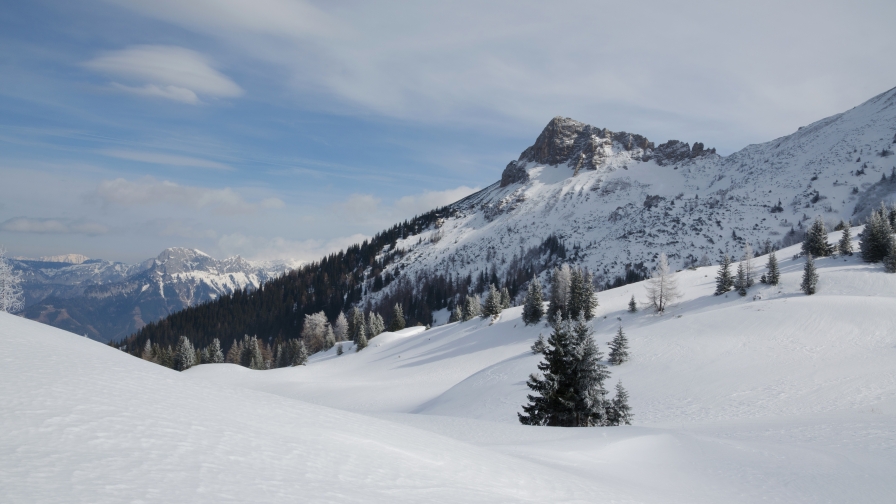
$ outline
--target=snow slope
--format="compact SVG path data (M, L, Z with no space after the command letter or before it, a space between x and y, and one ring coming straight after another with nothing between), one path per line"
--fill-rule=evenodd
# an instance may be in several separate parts
M505 310L497 321L480 320L381 334L362 352L316 354L307 366L258 372L231 365L202 365L179 374L46 326L0 314L0 402L0 494L11 502L227 501L394 502L647 502L656 503L841 502L890 503L896 489L896 328L896 277L855 257L818 259L819 293L810 297L797 293L803 263L794 247L778 252L784 276L780 287L754 286L748 296L712 296L716 267L676 273L684 297L664 315L625 312L630 295L644 299L643 283L601 292L594 327L602 350L620 323L629 337L633 360L612 369L611 387L620 378L630 392L635 426L571 429L520 426L515 418L528 393L524 381L540 359L527 349L546 326L524 327L519 308Z

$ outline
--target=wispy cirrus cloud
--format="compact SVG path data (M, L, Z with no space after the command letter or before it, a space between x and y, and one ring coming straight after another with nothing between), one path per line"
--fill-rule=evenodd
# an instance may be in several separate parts
M154 152L123 149L101 149L96 152L107 157L130 160L153 164L173 166L202 168L220 170L231 171L235 168L225 164L205 159Z
M16 217L7 220L0 224L0 231L23 233L48 234L73 234L100 235L108 233L111 230L106 226L97 222L82 220L75 220L63 218L40 218Z
M190 104L197 104L201 102L200 96L212 98L229 98L241 96L245 91L228 77L214 68L213 62L203 54L183 47L158 45L139 45L124 49L106 52L95 58L84 63L84 66L96 72L126 80L126 84L115 82L109 84L115 89L138 95L164 98Z

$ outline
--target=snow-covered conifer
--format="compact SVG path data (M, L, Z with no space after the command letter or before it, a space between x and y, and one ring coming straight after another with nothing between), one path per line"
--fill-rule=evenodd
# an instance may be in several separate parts
M840 255L853 255L853 249L851 233L850 226L848 222L842 222L842 234L840 239L838 243L838 251Z
M195 365L195 350L189 339L185 336L180 336L174 355L174 369L178 371L186 370Z
M302 332L302 338L311 354L319 351L328 349L327 335L330 332L329 325L325 312L321 311L317 313L306 315L304 321Z
M863 260L867 262L880 262L887 254L887 250L890 236L893 231L889 223L887 216L887 209L882 202L880 209L873 210L870 215L862 232L859 236L860 240L859 245Z
M881 260L883 264L886 272L891 273L896 273L896 236L890 235L888 239L887 255Z
M501 309L503 310L511 307L513 302L511 296L507 287L503 287L500 292L501 296Z
M526 384L533 393L526 395L530 403L523 406L524 413L518 413L519 421L525 425L539 425L562 426L569 425L574 417L573 407L575 403L575 398L569 371L573 367L572 337L569 324L557 319L554 324L554 329L548 340L548 345L543 353L545 358L537 365L541 374L531 373Z
M818 216L808 230L802 246L803 252L818 257L830 256L833 251L832 245L826 242L827 236L826 226L822 217Z
M755 283L755 274L753 264L754 255L752 247L748 243L744 247L744 252L742 262L744 268L745 282L746 288L752 287Z
M491 316L494 317L500 315L501 311L501 296L500 291L496 288L494 284L490 284L488 293L483 307L482 314L483 317L487 317Z
M349 324L344 312L340 312L335 322L334 327L334 335L337 342L346 341L349 335Z
M609 363L613 365L619 365L629 360L628 345L627 337L624 335L621 325L613 339L609 344L610 350L608 357L609 357Z
M324 343L323 350L328 350L335 346L336 341L334 332L331 325L328 322L326 325L326 332L324 338Z
M769 254L767 266L768 271L766 275L766 282L770 285L778 285L780 278L780 272L778 267L778 263L776 257L775 252L772 252Z
M363 311L356 307L352 307L349 327L352 340L356 345L361 331L361 330L366 328L365 317Z
M209 354L209 363L224 363L224 356L221 348L221 344L219 338L214 338L212 342L208 348Z
M463 307L463 303L459 302L455 304L455 307L451 314L449 318L449 323L456 322L463 322L464 320Z
M740 296L746 296L747 292L747 280L745 267L743 261L738 264L737 272L734 283L734 286Z
M342 355L344 352L342 343L338 343L336 347L336 354L338 355Z
M676 281L670 268L665 254L661 253L659 257L658 263L651 279L647 281L645 286L649 301L657 313L663 313L669 304L673 302L680 297Z
M715 295L720 295L730 291L734 283L730 269L731 260L726 253L722 259L719 266L719 270L716 277L716 286Z
M391 332L399 331L405 328L406 324L405 318L402 307L400 303L396 303L393 309L393 315L388 330Z
M547 347L547 343L543 335L544 334L539 334L539 336L530 348L533 354L540 354L544 353L544 352Z
M293 352L293 359L290 366L306 365L308 360L308 352L304 344L301 340L294 339L293 342L294 349Z
M5 249L0 248L0 312L16 313L24 309L24 295L21 286L21 273L15 271L11 263L7 260Z
M637 311L637 304L635 300L635 296L633 295L632 295L628 305L628 311L632 313L638 312Z
M199 357L198 362L201 364L206 364L210 363L210 355L207 347L202 349L198 352Z
M818 279L818 275L814 264L814 260L812 254L807 254L804 268L804 272L801 284L801 288L802 292L808 295L813 295L816 291Z
M237 364L241 364L242 346L241 342L237 340L234 340L227 354L226 358L226 362Z
M148 338L142 351L141 358L151 362L157 362L153 353L153 347L151 342Z
M573 366L570 372L572 373L573 391L575 399L573 426L584 427L606 425L607 392L603 383L610 377L606 366L601 362L603 355L599 350L593 336L593 328L586 321L584 316L580 316L573 328Z
M710 258L707 253L704 253L701 257L697 264L698 267L702 267L711 266L712 262Z
M385 324L383 319L378 313L370 312L368 319L368 330L367 334L369 339L374 337L384 332L385 330Z
M533 325L539 323L544 315L543 296L542 288L537 276L534 276L528 287L527 294L525 299L522 318L526 325Z
M615 396L607 412L608 420L607 425L616 426L623 424L630 425L634 415L632 414L630 406L628 404L628 393L622 386L621 382L617 382Z
M552 272L551 279L551 289L547 314L549 322L553 324L557 323L561 320L568 318L568 308L572 275L572 271L568 264L563 264L561 267L557 268Z
M368 339L366 333L366 329L362 326L358 332L358 337L355 348L357 353L368 346Z
M481 312L481 306L478 295L472 295L466 297L465 306L464 304L463 320L466 321L480 316Z

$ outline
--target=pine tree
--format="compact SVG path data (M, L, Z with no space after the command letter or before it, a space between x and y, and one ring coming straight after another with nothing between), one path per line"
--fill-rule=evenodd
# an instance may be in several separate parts
M606 425L607 392L603 383L609 378L609 372L606 366L601 362L603 355L599 350L593 336L593 329L582 316L577 321L573 329L574 366L571 371L573 375L573 389L576 402L574 406L574 426L585 427Z
M218 338L214 338L212 342L208 348L209 356L209 363L224 363L224 356L222 350L220 341Z
M746 288L752 287L755 283L754 274L754 270L752 261L754 257L752 248L748 243L744 247L744 251L743 258L741 262L743 266L744 270L745 284Z
M507 287L503 287L500 292L501 296L501 308L502 310L510 308L512 305L512 300L511 296Z
M716 277L716 286L715 295L720 295L730 291L734 283L730 269L731 260L726 253L720 263L719 270Z
M474 318L479 317L481 313L481 306L478 295L466 296L466 301L464 306L463 319L465 321L470 320Z
M356 352L360 351L368 346L368 341L366 333L366 329L362 326L358 332L358 338L356 344Z
M745 268L743 262L738 263L737 273L735 279L734 286L740 296L746 296L747 292L747 282Z
M804 268L804 272L801 285L801 291L807 295L813 295L816 291L818 279L818 275L814 264L814 260L811 254L806 255L806 262Z
M185 336L180 336L174 355L174 369L178 371L183 371L195 365L195 351L189 339Z
M404 329L406 323L401 304L396 303L393 309L393 316L388 331L393 332L398 331Z
M887 250L890 236L893 232L887 217L887 210L883 202L880 209L872 211L866 223L865 228L859 236L860 240L859 245L863 260L867 262L880 262L887 254Z
M338 343L336 348L336 354L338 355L342 355L344 352L342 343Z
M833 251L833 247L826 242L827 236L827 231L824 221L821 216L818 216L808 230L802 246L803 252L818 257L830 256Z
M383 318L378 314L372 311L369 316L368 330L367 334L369 339L374 337L384 332L385 330L385 324Z
M575 399L569 371L573 366L572 337L569 324L556 319L553 331L548 340L548 346L544 352L544 359L537 365L541 375L532 373L526 383L533 393L527 395L530 404L523 406L523 414L518 413L519 422L526 425L568 426L574 418Z
M607 425L616 426L623 424L630 425L634 415L631 413L631 409L628 403L628 393L622 386L621 382L617 382L615 396L607 412L608 421Z
M344 312L340 312L338 316L334 325L334 335L337 342L341 342L347 340L349 336L349 324Z
M597 306L591 274L579 268L572 268L570 275L570 291L568 303L568 314L571 319L576 319L581 315L585 317L585 321L593 319L596 306Z
M840 255L853 255L853 248L851 238L851 232L849 223L841 221L842 225L842 234L841 238L838 243L838 251Z
M534 276L528 287L527 294L525 299L522 318L526 325L533 325L539 323L544 315L543 296L541 285L537 277L538 276Z
M360 333L363 332L366 327L364 312L354 306L351 312L352 316L351 315L350 329L353 343L357 344L359 339Z
M201 364L206 364L210 363L210 356L208 348L207 347L202 349L199 353L199 358L198 362Z
M896 273L896 236L890 234L888 241L887 254L882 260L884 267L886 272L891 273Z
M241 359L242 351L241 342L237 340L234 340L227 354L226 358L226 362L236 364L241 364Z
M291 366L306 365L308 360L308 352L304 344L301 340L293 339L294 344L293 359L291 363Z
M148 338L145 344L141 355L142 359L152 362L158 362L153 353L153 348L150 340Z
M530 348L533 354L540 354L544 353L544 352L547 347L547 343L543 335L539 333L539 336Z
M560 267L555 269L551 276L551 289L547 313L548 321L553 325L564 319L569 319L568 307L570 295L570 289L572 277L572 273L568 264L564 264Z
M647 281L645 287L647 291L649 301L657 313L663 313L669 304L675 301L680 295L677 287L677 283L669 267L667 258L665 254L661 253L659 257L658 263L651 279Z
M483 317L495 317L501 314L501 296L500 291L498 291L494 284L489 284L489 292L486 298L483 308Z
M455 307L451 314L449 318L449 323L456 322L463 322L464 320L463 307L463 303L459 302L455 304Z
M768 284L773 285L778 285L780 278L780 273L775 253L771 252L769 255L767 266L768 272L766 276L766 280Z
M624 333L621 326L620 326L616 334L610 344L609 363L613 365L619 365L629 360L628 345L627 338Z
M633 313L637 312L637 305L634 294L632 295L630 300L628 304L628 312Z
M15 271L11 263L7 260L5 249L0 248L0 312L16 313L24 309L24 294L21 285L22 276L20 272Z
M328 350L334 347L336 342L335 334L332 328L328 322L325 327L326 332L324 338L324 343L323 350Z

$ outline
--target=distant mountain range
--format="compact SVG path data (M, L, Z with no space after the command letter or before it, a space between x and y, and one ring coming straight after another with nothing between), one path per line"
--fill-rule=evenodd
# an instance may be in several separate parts
M149 323L192 305L215 299L221 295L244 289L253 290L263 283L284 273L297 265L284 262L250 262L238 256L219 261L198 250L184 248L168 248L156 257L137 264L129 264L88 258L75 254L34 259L15 258L10 261L22 275L26 302L25 317L104 342L123 338Z

